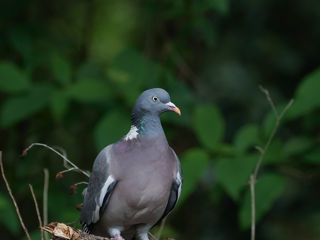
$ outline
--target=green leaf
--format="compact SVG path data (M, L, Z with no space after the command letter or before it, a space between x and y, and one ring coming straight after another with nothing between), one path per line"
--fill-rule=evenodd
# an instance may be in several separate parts
M99 62L95 59L90 59L84 62L79 65L76 71L75 78L79 81L91 79L100 79L103 77L103 73L101 63Z
M194 115L194 121L196 134L201 143L206 147L211 150L215 150L216 146L220 143L224 136L224 121L222 116L219 110L216 106L212 105L200 105L196 107Z
M314 110L320 108L320 100L319 96L320 82L320 68L319 68L307 76L306 76L298 87L295 93L295 101L292 107L288 112L288 116L290 119L302 116L309 113Z
M94 130L94 134L96 145L98 150L102 149L105 146L114 142L118 140L123 136L129 131L130 123L128 115L121 112L115 110L107 114L99 121Z
M314 144L314 142L311 138L303 137L296 137L288 140L285 144L283 148L283 151L286 157L289 157L295 155L306 153L306 151L310 149Z
M316 165L320 164L320 149L314 149L314 150L305 154L303 158L305 162L307 162L313 164L318 164Z
M258 178L255 188L255 194L256 216L256 220L257 222L271 209L275 202L283 192L285 188L286 183L286 179L282 176L277 174L264 174ZM250 227L251 221L251 200L249 186L245 196L240 208L239 217L239 222L242 229L246 229Z
M62 86L64 86L71 82L72 71L70 63L67 59L57 54L53 54L51 57L51 63L50 61L52 73L54 77L54 79L58 81Z
M223 158L218 161L216 165L216 169L217 179L227 193L236 201L238 200L240 192L244 187L248 185L249 178L258 160L258 154L252 154L254 155L249 155L233 158Z
M238 153L236 151L234 146L230 144L222 143L217 146L216 154L222 155L225 156L231 156L238 155Z
M41 240L41 234L40 230L36 230L31 232L30 233L30 238L33 240ZM29 239L25 236L21 239L23 240L27 240Z
M19 53L23 60L24 69L26 73L31 74L33 69L37 64L41 62L39 56L43 54L43 52L37 51L35 47L39 45L34 40L38 38L29 31L25 27L21 26L22 27L18 27L10 28L10 32L8 34L8 40L12 48L18 53Z
M29 88L30 87L27 76L16 66L12 63L8 62L1 62L0 65L0 90L5 92L12 93L20 92Z
M158 85L160 78L161 69L160 66L149 59L145 57L139 52L132 49L128 49L123 51L114 58L110 66L107 70L107 75L112 82L115 86L119 93L124 96L128 103L134 102L144 88L152 88Z
M273 139L273 140L270 145L265 154L264 161L265 164L269 164L282 162L286 160L288 160L287 159L284 153L284 146L283 142L279 139Z
M195 189L200 179L203 175L209 164L209 156L205 150L195 148L189 150L185 153L183 155L181 159L181 163L183 174L184 181L183 183L182 192L179 200L179 204L181 204Z
M270 135L275 126L276 122L276 117L273 111L270 111L266 116L263 122L263 135L265 139L269 139L268 138Z
M106 60L108 61L118 54L122 50L132 43L132 39L136 30L136 24L139 18L138 19L139 10L138 12L135 3L122 0L115 1L97 1L95 4L95 12L93 20L92 28L90 30L90 39L89 54L91 57Z
M86 80L78 81L72 85L70 85L68 89L66 91L67 95L76 100L82 102L87 103L98 102L102 102L108 100L112 95L112 91L110 87L107 84L100 80Z
M194 3L194 4L191 9L199 14L206 11L213 10L214 10L223 15L225 15L228 13L229 9L229 1L227 0L205 0L200 4L199 5L197 1L193 1Z
M29 92L29 93L23 96L16 97L10 98L3 104L1 108L0 121L0 126L4 127L8 127L16 123L25 119L39 111L47 105L49 101L53 89L48 86L34 86Z
M20 231L20 225L17 217L16 212L9 198L5 195L1 193L0 194L0 225L2 225L6 227L12 234L17 235Z
M239 153L243 153L249 148L251 148L255 146L260 143L259 135L259 131L257 126L248 124L248 125L243 126L237 133L234 139L234 145L236 149Z
M213 0L209 1L211 3L211 7L219 12L224 15L226 15L229 11L229 1L227 0L214 0L212 1Z
M68 109L69 103L69 99L66 95L64 91L58 90L53 93L50 100L50 106L53 117L58 121L62 120Z

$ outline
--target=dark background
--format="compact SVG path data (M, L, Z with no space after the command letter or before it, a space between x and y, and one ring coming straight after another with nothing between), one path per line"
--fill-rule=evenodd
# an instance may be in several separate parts
M21 151L35 141L62 148L70 159L83 169L91 169L94 158L103 147L115 141L128 132L130 112L136 98L143 90L153 87L162 87L170 93L172 101L183 111L181 118L171 113L164 114L161 119L169 141L181 159L185 179L183 191L179 204L167 220L163 235L179 239L250 239L250 217L249 176L257 162L260 153L253 146L264 146L275 122L275 117L265 96L259 89L259 84L268 89L279 113L292 97L296 100L283 119L278 132L265 157L256 187L257 240L280 240L320 239L319 187L320 141L320 56L319 52L320 34L320 1L232 0L165 0L161 1L97 0L32 0L28 1L2 0L0 6L0 147L3 152L6 173L33 239L40 239L36 215L28 185L33 184L42 212L43 168L49 169L49 220L78 225L79 213L74 207L82 201L80 184L75 195L68 194L71 184L88 179L79 173L65 173L62 179L55 181L55 174L64 169L62 159L45 148L33 147L26 157L21 157ZM0 186L0 239L25 239L2 180Z

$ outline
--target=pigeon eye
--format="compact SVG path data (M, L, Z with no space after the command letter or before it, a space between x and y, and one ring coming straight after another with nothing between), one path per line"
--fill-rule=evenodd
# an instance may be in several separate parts
M154 96L153 95L152 99L154 102L158 101L158 97Z

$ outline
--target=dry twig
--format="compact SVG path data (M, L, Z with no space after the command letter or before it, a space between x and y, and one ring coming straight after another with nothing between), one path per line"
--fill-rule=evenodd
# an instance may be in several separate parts
M66 225L63 223L53 222L43 227L43 230L53 235L53 240L63 240L67 239L74 240L110 240L107 238L101 237L85 233L80 230L74 228Z
M6 185L6 187L12 200L16 210L17 214L19 218L20 223L28 239L29 240L31 240L29 233L23 221L22 217L20 213L20 211L15 199L12 193L12 191L7 180L5 175L4 170L2 159L2 151L0 151L0 165L2 177Z
M33 143L23 151L23 155L26 155L29 150L34 146L41 146L46 148L54 152L59 155L62 159L73 167L75 171L77 171L83 174L88 177L90 177L90 174L87 172L81 169L76 165L72 162L65 156L53 148L45 144L41 143Z
M161 222L159 229L157 232L155 238L156 236L156 240L160 240L160 238L164 228L166 220L166 218L164 218Z
M39 227L41 232L41 240L45 239L43 237L43 231L42 226L43 228L42 221L38 205L34 192L33 188L31 184L29 184L29 186L33 199L35 206L38 219L39 223Z
M273 102L268 90L260 86L260 90L265 94L268 101L273 111L276 118L275 126L274 127L264 147L262 148L258 146L255 148L260 152L260 156L257 163L253 173L250 176L249 185L250 183L251 205L251 240L255 240L255 187L257 176L263 160L265 156L265 154L269 147L279 127L281 121L284 115L287 111L292 105L294 101L292 98L284 108L280 114L278 114L278 112Z
M49 178L49 173L48 169L45 168L44 171L44 181L43 198L43 217L44 225L47 225L48 223L48 196ZM44 236L46 240L49 240L49 237L47 233L45 233Z

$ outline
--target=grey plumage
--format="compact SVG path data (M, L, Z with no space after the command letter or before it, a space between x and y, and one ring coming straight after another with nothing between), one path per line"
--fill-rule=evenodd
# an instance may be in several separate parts
M182 174L179 160L175 153L169 146L161 125L159 115L166 111L174 111L180 114L180 110L171 102L168 93L162 89L151 89L142 93L136 102L131 115L132 126L130 132L119 141L104 148L97 157L94 163L88 187L84 197L84 203L80 220L86 230L94 234L102 236L110 236L117 240L122 236L129 240L136 236L143 240L149 239L147 233L153 226L170 213L178 200L182 184Z
M86 188L85 196L84 200L85 210L81 212L81 218L80 220L87 232L91 231L94 223L98 221L100 217L100 212L102 208L103 204L107 202L116 182L115 180L111 186L110 184L110 189L107 189L106 195L103 198L102 202L100 201L101 191L103 187L109 176L109 167L108 158L111 145L109 145L102 150L95 159L93 167L91 176L89 180L89 184L87 190Z
M182 175L183 177L181 165L179 160L173 149L170 148L172 151L174 155L177 162L178 174L178 175L175 180L172 184L169 197L168 202L166 206L165 210L162 216L158 221L156 224L157 224L160 222L172 211L176 204L178 199L179 198L183 180Z

